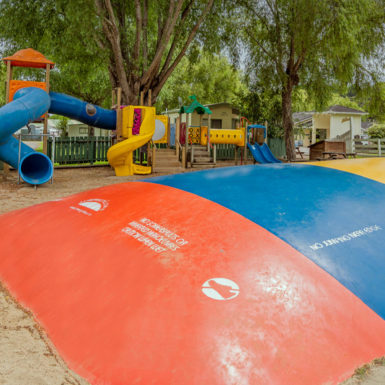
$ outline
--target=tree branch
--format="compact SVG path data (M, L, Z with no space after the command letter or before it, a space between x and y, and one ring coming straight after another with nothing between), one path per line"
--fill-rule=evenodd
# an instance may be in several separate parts
M214 0L209 0L197 22L192 29L182 49L175 60L169 67L159 74L158 82L154 90L154 96L156 97L160 90L163 86L168 78L184 56L187 49L196 35L197 32L204 19L207 15L213 6Z
M112 5L110 0L94 0L96 7L98 13L102 20L102 25L103 31L107 39L110 44L113 54L113 61L116 75L120 86L125 97L128 99L132 97L130 88L128 85L127 75L125 69L122 53L120 41L120 37L119 30L117 26ZM107 16L105 13L107 10Z
M142 72L144 72L147 67L148 57L148 31L147 27L148 23L148 0L144 0L143 3L143 24L142 28L143 42L143 46L142 50L143 54L143 67Z
M143 25L142 17L140 0L135 0L135 7L136 27L136 35L133 53L134 63L135 61L135 67L137 67L137 63L139 58L140 52L140 45L142 29L142 23Z
M187 18L192 8L192 6L194 2L194 0L190 0L190 1L182 12L181 18L178 24L177 31L174 36L173 41L170 48L164 64L162 68L161 73L162 73L168 68L173 57L176 46L179 38L181 34L180 32L183 24Z
M158 42L158 46L151 64L147 71L143 74L141 84L144 85L150 82L149 81L159 69L161 60L172 33L175 28L176 23L177 19L180 14L182 5L183 5L183 0L177 0L177 4L175 8L175 1L170 1L169 16L166 21L163 30L162 34Z

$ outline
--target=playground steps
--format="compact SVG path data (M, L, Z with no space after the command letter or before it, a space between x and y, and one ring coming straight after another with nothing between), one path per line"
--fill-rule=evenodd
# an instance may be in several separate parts
M170 149L157 149L155 155L155 163L154 172L159 173L169 173L182 172L183 170L179 161L176 155L175 149Z
M194 145L192 151L193 155L192 159L191 166L195 168L206 168L215 167L215 164L212 157L208 151L206 146L196 145Z

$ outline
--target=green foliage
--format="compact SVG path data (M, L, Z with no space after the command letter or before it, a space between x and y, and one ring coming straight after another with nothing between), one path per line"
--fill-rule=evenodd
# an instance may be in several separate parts
M281 138L283 135L283 130L281 118L281 112L282 110L280 94L274 89L265 88L262 84L257 85L239 96L239 101L241 114L249 119L249 122L263 124L267 120L269 127L268 132L268 136Z
M5 104L5 90L6 72L6 67L2 64L0 64L0 106L4 104Z
M37 148L34 150L41 153L43 153L43 143L41 142Z
M183 1L180 8L175 0L156 0L140 1L140 6L136 10L136 2L123 0L112 0L108 1L94 0L1 0L0 4L0 46L3 53L12 53L21 48L31 47L38 50L57 63L58 71L52 75L52 88L87 100L94 103L109 105L111 91L106 88L121 86L123 102L136 103L141 90L147 94L150 88L155 99L174 67L174 61L178 62L184 55L206 15L207 10L211 8L211 0L201 0ZM199 38L209 41L213 26L209 24Z
M285 138L287 145L287 154L289 159L295 159L292 116L293 103L293 94L298 86L305 90L310 100L314 101L315 110L324 108L336 89L343 89L349 82L358 81L357 73L362 74L365 61L370 61L371 56L384 40L384 4L376 0L323 0L236 0L242 10L232 4L227 8L229 23L234 24L232 29L238 38L230 39L233 43L232 49L238 52L246 47L248 54L244 64L248 72L251 85L265 85L277 90L277 94L282 97L282 124L285 130ZM297 94L299 104L293 108L302 109L307 102Z
M339 105L359 110L363 110L363 108L358 102L355 98L351 98L347 96L343 96L336 93L333 93L328 103L329 106L334 105Z
M316 104L304 87L298 87L294 89L293 94L293 101L292 108L293 112L296 112L311 111L315 110L315 104Z
M189 104L189 96L193 94L197 95L197 100L202 104L207 104L223 102L238 104L238 96L246 92L248 87L242 82L240 72L235 70L225 57L199 50L192 56L184 57L165 85L160 94L157 103L158 112L179 107L178 97L182 99L184 105Z
M96 104L109 105L111 91L108 75L107 61L108 55L97 47L93 39L96 26L96 15L92 1L86 0L46 0L42 1L26 0L5 0L0 2L0 31L1 55L13 54L17 50L31 47L41 52L47 57L56 63L56 67L51 73L51 89L58 92L64 92ZM38 80L44 80L44 71L17 68L14 74L14 78L20 78Z
M66 117L59 115L53 115L49 118L57 120L56 121L56 128L60 130L60 135L63 139L64 138L68 136L68 123L70 119Z
M385 124L379 125L381 124L375 124L368 129L368 134L370 138L375 139L373 138L378 138L382 139L385 138Z
M370 117L380 122L385 122L385 82L375 82L360 90L361 91L357 94L362 101L364 108L369 114Z
M354 376L362 380L370 371L371 368L369 364L366 364L359 368L356 368L354 372Z

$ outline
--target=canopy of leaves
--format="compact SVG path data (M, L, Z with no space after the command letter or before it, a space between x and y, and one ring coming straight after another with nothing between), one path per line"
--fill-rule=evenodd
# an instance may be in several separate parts
M359 99L362 101L365 110L369 112L369 116L374 119L380 122L385 122L385 82L375 82L360 90L358 94Z
M384 5L382 0L342 0L337 2L330 0L321 1L315 0L239 0L238 2L245 11L246 17L239 23L238 30L242 32L242 40L247 48L246 64L251 80L263 80L273 86L286 84L289 69L298 71L298 85L305 86L308 93L317 95L316 101L322 104L339 83L344 84L352 80L358 71L362 71L363 58L369 58L384 38Z
M5 102L5 89L6 73L5 66L0 66L0 85L1 83L0 92L0 106L4 104Z
M385 126L384 124L380 125L381 124L377 124L372 126L368 129L368 134L370 138L385 138Z
M260 0L237 0L238 7L229 6L226 10L228 14L228 19L233 25L232 31L237 33L238 39L233 39L233 50L247 50L244 65L249 75L250 83L254 85L264 84L278 91L282 98L282 124L285 130L286 150L289 159L295 159L292 113L292 103L293 91L301 85L316 103L315 107L320 110L330 98L332 91L358 79L364 72L363 67L364 59L368 60L376 49L384 40L384 4L382 0Z
M110 97L110 91L106 92L106 88L110 89L107 66L107 54L99 49L92 38L97 26L92 2L85 0L74 1L54 0L35 1L31 0L5 0L0 2L0 30L1 52L3 56L11 54L20 49L30 47L38 50L57 64L51 75L51 89L68 93L75 96L86 99L94 103L107 103L105 99ZM14 76L42 79L42 75L37 70L18 70Z
M197 96L197 100L202 104L207 104L225 102L231 103L235 105L239 105L239 96L247 91L247 86L243 83L241 73L233 68L233 67L225 57L207 52L199 51L197 54L189 57L184 57L179 65L166 83L160 94L157 102L158 110L162 111L180 107L180 101L186 106L190 103L188 97L193 94Z
M110 92L106 93L107 85L114 87L121 86L126 102L137 102L140 91L152 89L152 94L155 98L172 72L194 40L205 17L209 15L214 0L137 0L128 2L123 0L3 0L0 3L0 41L3 54L8 54L22 48L31 47L40 51L57 63L58 71L52 75L52 87L96 103L110 97Z

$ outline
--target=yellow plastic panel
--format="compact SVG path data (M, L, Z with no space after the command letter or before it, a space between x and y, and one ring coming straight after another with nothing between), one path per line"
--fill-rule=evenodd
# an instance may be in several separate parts
M206 126L201 126L201 133L200 144L203 145L207 145L207 137L208 127Z
M143 166L133 165L133 151L150 141L155 131L155 107L129 106L123 109L123 131L128 139L118 143L109 148L107 155L108 160L111 166L114 167L116 175L121 176L133 175L135 173L142 174L151 173L151 167L142 168ZM142 109L142 120L139 135L132 135L132 129L134 110L137 108Z
M145 175L147 174L151 174L152 168L149 166L135 165L134 163L133 168L134 174L141 174Z
M129 138L132 134L132 124L130 127L130 120L131 106L126 106L128 107L123 108L122 113L122 136L125 138ZM133 115L133 110L132 113Z
M239 146L244 146L244 135L243 130L223 129L211 129L210 132L210 142L214 144L235 144Z

